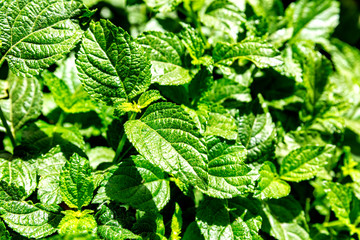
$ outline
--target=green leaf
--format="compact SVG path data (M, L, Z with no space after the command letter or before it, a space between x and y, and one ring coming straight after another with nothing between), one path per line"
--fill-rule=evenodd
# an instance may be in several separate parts
M59 60L73 48L77 44L83 33L76 19L82 14L83 5L81 0L65 0L61 1L53 0L26 0L19 2L8 0L4 0L0 10L0 29L1 27L0 40L2 41L0 65L6 58L12 71L24 75L38 75L42 69L45 69Z
M14 183L12 183L10 184L3 180L1 180L0 183L0 200L10 201L11 200L16 200L18 201L23 199L26 194L25 190L23 187L19 187Z
M87 233L94 233L96 232L97 224L95 219L93 215L88 214L92 210L86 210L83 212L76 212L69 210L66 211L62 213L66 214L65 215L59 224L58 229L59 234L61 235Z
M157 103L150 106L143 115L140 120L134 120L126 122L125 127L125 131L130 141L143 156L156 166L180 179L184 183L193 185L201 189L206 189L208 176L207 171L206 147L194 125L191 121L188 115L181 107L171 103Z
M92 148L87 152L88 158L89 156L90 165L92 169L96 169L97 168L99 164L107 162L112 162L115 156L115 152L111 148L99 146Z
M200 240L204 240L204 238L200 231L200 230L196 222L194 221L189 224L183 236L182 240L190 240L195 239Z
M208 165L209 179L209 189L204 193L216 198L233 198L231 197L246 195L251 189L251 178L247 175L250 171L252 169L245 164L247 152L244 147L238 144L230 144L230 142L214 137L207 138L208 155L209 161Z
M271 44L255 38L253 39L247 39L239 43L232 44L226 43L217 43L213 50L213 56L215 64L222 65L230 65L236 60L248 60L252 62L259 68L263 68L274 67L283 64L278 52Z
M10 161L2 159L0 159L0 177L1 181L4 181L10 185L14 183L19 187L23 187L26 193L24 199L31 195L34 190L35 190L37 185L36 174L35 168L28 162L24 161L20 159L15 159Z
M39 206L24 202L13 201L7 202L0 201L0 210L1 216L8 225L9 227L23 236L30 238L42 238L52 234L52 233L56 232L56 228L61 218L60 216L44 210Z
M325 146L308 146L299 148L292 151L284 158L281 164L280 171L280 177L285 180L290 181L298 182L310 179L314 177L327 163L332 156L333 151L335 150L335 146L329 145Z
M161 99L164 100L166 99L162 97L159 91L155 90L150 90L145 92L139 97L138 101L138 105L142 107L140 108L145 108L149 106L152 103Z
M169 182L166 175L161 168L155 166L142 156L132 157L132 161L125 161L121 162L118 168L110 179L106 187L106 192L109 197L114 200L131 205L135 208L145 211L150 210L157 210L159 211L166 205L170 198L170 189Z
M201 22L206 26L213 29L212 34L213 39L208 39L215 43L218 37L222 41L230 42L234 43L237 42L238 33L243 31L243 25L246 21L246 16L239 7L235 5L235 1L221 0L214 0L207 7L205 11L201 11L199 15Z
M339 183L329 182L325 182L324 184L325 188L326 196L330 204L331 208L334 212L337 218L341 220L343 220L349 223L350 223L350 204L352 199L352 195L351 188L348 187Z
M1 219L0 221L0 240L10 240L12 239L10 234L8 230L7 230L5 225L3 221Z
M182 218L182 212L180 207L178 203L175 203L175 209L174 213L172 217L171 226L171 231L170 240L179 240L181 239L180 234L181 234L182 224L183 223Z
M70 160L66 162L60 177L61 197L62 195L63 200L69 207L74 208L80 209L84 206L87 206L90 202L93 196L94 187L89 160L78 155L79 154L74 153Z
M317 0L313 1L307 0L300 0L290 6L286 11L286 15L292 18L289 23L289 27L292 27L293 31L293 39L303 39L317 41L324 38L328 38L331 33L332 33L339 22L340 5L339 2L332 0Z
M290 192L291 188L289 184L279 178L275 165L271 162L267 161L261 167L259 172L260 174L260 180L256 191L254 197L261 199L261 200L275 198L275 199L280 198L287 196Z
M53 148L48 152L36 160L35 165L36 163L37 172L40 177L38 188L38 197L41 203L45 205L60 204L62 200L60 188L60 175L64 166L66 161L67 161L59 146Z
M0 103L2 109L8 121L12 131L14 135L14 133L30 120L35 119L39 117L41 113L42 103L42 93L39 82L36 78L28 78L18 77L11 73L8 78L9 88L9 99L1 100Z
M262 220L258 212L259 205L256 201L243 198L238 198L231 200L207 199L200 204L196 216L196 220L201 232L206 240L231 240L254 239L258 240L262 239L258 233L261 227Z
M255 161L261 159L261 161L266 161L274 155L274 145L276 133L275 130L275 125L272 121L270 113L266 109L265 113L259 103L255 100L252 104L247 107L244 111L240 111L241 115L237 118L239 133L238 140L248 151L248 157L250 161Z
M152 64L151 70L152 76L151 83L157 83L161 85L181 85L187 83L191 81L191 76L189 71L183 67L184 46L180 40L177 36L171 33L158 32L154 31L148 31L150 32L145 32L137 38L137 42L142 45L150 59Z
M100 226L99 225L97 231L100 236L101 237L106 240L118 240L137 239L142 239L141 237L133 233L129 230L121 227L122 226L103 225Z
M236 140L238 133L238 131L235 119L223 108L220 106L210 106L203 104L198 106L199 110L197 112L200 118L200 120L205 126L205 132L202 134L205 136L209 136L213 135L222 137L229 140Z
M80 79L84 85L84 89L95 99L105 101L108 105L112 105L117 102L131 101L136 96L146 90L150 84L151 75L150 70L150 64L140 46L133 40L129 34L119 27L117 27L109 21L102 20L99 22L91 22L89 28L86 32L81 44L81 47L78 53L76 62L78 69Z
M182 38L182 43L184 44L190 55L194 60L199 60L203 55L205 51L205 44L204 42L196 31L195 29L188 25L185 25L184 28L180 34L181 40Z
M50 90L53 96L56 103L64 112L69 113L74 113L87 112L93 110L95 110L97 106L95 104L90 98L90 96L83 90L82 86L78 86L76 90L73 93L65 81L59 78L54 74L48 71L44 71L42 74L42 78L44 79L46 84Z
M170 12L174 10L178 4L179 5L182 1L183 0L144 0L144 1L148 7L149 7L154 11L158 11L162 13Z

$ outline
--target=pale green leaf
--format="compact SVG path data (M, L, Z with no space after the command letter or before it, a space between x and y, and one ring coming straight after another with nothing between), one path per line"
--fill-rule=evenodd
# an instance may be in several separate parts
M51 92L57 105L66 113L74 113L87 112L93 110L95 110L97 106L95 104L90 98L90 96L83 90L82 86L78 86L74 92L70 89L68 85L64 80L59 78L54 74L48 71L44 71L41 76L45 80L45 84L47 85Z
M37 172L40 177L38 188L38 197L41 203L45 205L60 204L62 201L60 190L60 174L65 163L67 161L59 146L53 148L47 153L42 156L36 160L35 164L37 169Z
M339 22L340 5L338 1L332 0L300 0L290 6L286 11L286 15L292 18L288 26L293 28L293 39L307 39L317 41L322 38L328 38L331 33L332 33Z
M0 62L7 60L12 71L22 74L38 75L42 69L45 69L59 60L77 44L81 37L83 32L81 29L77 19L82 13L82 1L78 0L26 0L19 2L18 1L6 0L0 10L0 29L1 27L0 39L2 42L1 53L2 57Z
M174 213L172 217L171 226L171 231L170 240L179 240L181 239L180 234L181 234L182 224L183 223L182 218L182 212L180 207L178 203L175 203L175 209Z
M267 161L262 166L259 171L260 175L260 181L259 181L257 189L256 189L254 197L261 199L261 200L275 198L275 199L280 198L287 196L290 192L291 188L289 184L284 181L280 179L277 173L275 165L271 162Z
M183 0L144 0L144 1L148 7L149 7L154 11L158 11L162 13L170 12L174 10L178 4L179 5L182 1Z
M14 183L19 187L23 187L25 191L26 195L23 197L25 198L31 195L31 193L36 189L37 183L36 177L37 177L35 169L33 165L26 161L19 159L15 159L10 161L2 159L0 159L0 179L6 182L10 185Z
M90 210L86 210L83 212L76 212L69 210L68 210L64 212L65 214L58 226L58 231L60 235L87 233L94 233L96 232L97 224L95 219L93 215L88 214L88 212L93 212Z
M166 99L162 97L159 91L155 90L150 90L148 91L147 91L140 96L138 100L138 105L142 107L140 108L145 108L149 106L152 103L161 99L164 100Z
M247 39L239 43L232 44L226 43L217 43L213 50L213 56L215 64L226 65L230 65L236 60L247 60L253 62L257 67L262 68L274 67L283 64L278 52L271 44L255 38L253 39Z
M6 118L9 122L12 132L14 133L30 120L35 119L41 114L42 102L42 93L39 82L36 78L28 78L18 77L11 73L8 78L9 88L9 99L1 100L0 103L1 107L4 113Z
M200 204L196 216L196 220L201 232L206 240L233 240L254 239L258 240L262 239L258 233L261 227L262 218L260 217L258 209L259 207L256 201L243 198L237 198L230 200L207 199Z
M89 28L85 33L76 62L78 69L80 79L84 85L84 89L93 97L98 100L101 100L112 106L116 102L130 101L133 98L147 89L150 84L151 75L150 70L150 64L140 46L133 40L129 34L119 27L117 27L109 21L102 20L99 22L91 22Z
M207 168L206 147L195 126L191 121L189 116L181 107L171 103L157 103L150 106L143 115L140 120L136 120L128 121L125 125L125 131L130 141L143 156L156 166L180 179L184 183L193 185L205 190L207 187Z
M244 111L240 111L241 115L237 118L238 124L239 133L238 140L248 151L248 156L249 160L254 161L260 159L263 161L267 160L273 156L274 152L274 145L276 133L275 130L275 125L272 121L271 116L269 112L264 112L259 105L255 102Z
M332 145L328 145L326 146L308 146L299 148L292 151L283 159L281 164L280 171L280 177L285 180L298 182L310 179L314 177L327 163L330 159L336 147Z
M76 60L74 52L71 52L68 57L58 62L57 63L58 66L54 72L54 75L58 78L62 80L66 85L72 94L73 93L74 93L77 88L81 85L81 82L78 76L78 73L75 61Z
M245 164L247 152L244 147L238 144L233 145L226 141L215 137L211 137L207 139L208 155L209 162L208 165L209 179L208 190L204 193L216 198L233 198L231 197L246 195L251 189L251 177L247 175L250 171L252 169Z
M63 200L69 207L81 209L83 206L87 206L91 201L93 196L94 186L89 160L78 155L79 154L74 153L70 160L66 162L60 177L61 197L62 195Z
M97 232L100 236L101 237L106 240L119 240L138 239L142 239L141 237L133 233L129 230L121 227L121 226L104 225L100 225L97 229Z
M26 202L22 202L14 201L6 202L0 201L0 210L1 216L8 225L9 227L23 236L30 238L42 238L52 234L52 233L56 232L56 228L59 222L60 222L61 216L54 214L44 210L38 206L30 204Z
M115 153L113 149L106 147L100 146L96 146L98 147L91 148L87 153L88 158L89 156L90 165L92 169L96 169L99 164L108 162L112 162L113 158L115 157Z
M352 198L352 193L351 188L348 187L339 183L329 182L325 182L324 184L325 188L326 196L330 204L331 208L334 212L336 216L336 217L349 223L350 223L350 205Z
M179 38L175 35L171 33L158 32L154 31L148 31L150 32L145 32L137 38L137 42L142 46L148 55L151 61L152 65L151 69L152 77L152 83L158 83L161 85L179 85L187 83L191 81L191 76L188 70L183 67L183 63L182 59L184 54L184 47L182 43Z
M155 166L142 156L132 157L132 161L125 161L121 162L118 168L110 179L106 187L106 192L109 197L114 200L131 205L133 207L144 211L149 210L157 210L159 211L166 205L170 198L170 189L169 182L166 178L167 176L160 167Z

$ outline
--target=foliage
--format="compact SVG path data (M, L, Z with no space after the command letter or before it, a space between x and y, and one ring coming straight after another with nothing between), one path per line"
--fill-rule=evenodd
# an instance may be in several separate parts
M133 239L176 240L202 239L209 240L276 239L283 240L360 239L360 51L346 40L338 26L344 26L341 9L347 8L336 0L298 0L288 4L279 0L131 0L125 1L103 0L0 0L0 136L2 149L0 153L0 239L99 239L112 240Z

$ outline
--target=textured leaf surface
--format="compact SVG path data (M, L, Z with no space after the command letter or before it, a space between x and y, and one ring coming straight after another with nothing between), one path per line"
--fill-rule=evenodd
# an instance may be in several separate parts
M258 233L261 227L261 218L258 214L258 207L256 203L244 198L237 198L233 200L208 199L202 202L197 212L196 219L201 232L206 240L231 240L254 239L262 239Z
M272 45L261 40L253 39L249 39L242 42L233 44L223 43L217 43L213 51L213 56L215 64L230 65L236 60L248 60L254 63L257 67L262 68L272 67L277 66L282 64L282 61L279 56L278 52Z
M260 174L260 180L258 185L258 189L256 191L254 196L263 200L266 199L276 198L281 198L287 196L290 192L291 188L289 184L284 181L280 179L277 173L275 165L271 162L265 162L262 167L261 167L259 172Z
M110 105L116 102L129 101L140 93L145 91L150 84L151 75L150 70L150 64L140 46L133 40L129 34L119 27L117 27L108 21L102 20L99 22L91 22L89 28L86 32L81 44L81 47L77 57L76 63L78 67L79 76L84 85L85 90L94 98L105 102Z
M65 215L62 219L58 226L59 230L58 231L60 235L72 234L89 233L94 233L96 232L97 224L95 219L93 215L88 214L85 212L90 210L86 210L83 212L76 212L69 210L65 211Z
M315 41L319 40L321 38L327 38L332 33L339 22L339 12L340 14L339 2L331 0L317 0L313 1L307 0L302 0L295 3L286 11L291 11L292 16L292 20L291 24L293 28L293 38L302 39L309 39Z
M75 153L70 159L70 160L66 162L60 177L61 197L62 195L63 200L69 207L81 209L83 206L87 206L90 202L93 196L94 187L93 178L92 180L91 170L89 162L86 158L81 157Z
M280 175L282 179L289 181L293 181L297 182L310 179L316 175L327 163L327 162L331 157L335 147L331 145L327 146L312 146L302 147L292 151L283 159L280 170Z
M62 200L60 190L60 175L62 171L63 166L65 165L66 159L62 152L61 153L61 149L58 145L57 147L53 148L47 153L42 156L36 160L35 165L36 163L37 172L40 177L38 188L38 197L42 204L46 205L59 204Z
M275 126L272 120L271 116L269 112L262 112L260 106L255 106L258 104L254 104L254 111L245 111L240 113L242 114L238 117L239 133L238 140L248 151L248 155L249 159L253 161L261 158L262 162L273 155L275 138Z
M25 191L26 195L24 197L29 197L35 189L37 185L35 168L28 162L24 161L20 159L15 159L11 161L0 159L0 179L10 184L15 184L19 187L23 187Z
M109 181L106 187L106 192L109 197L120 202L128 204L136 208L144 211L151 210L161 210L170 199L170 190L169 181L165 179L168 175L163 172L161 168L155 166L143 157L139 156L132 158L132 161L125 161L120 163L119 167Z
M187 83L191 81L191 77L188 70L183 67L183 63L184 47L181 41L175 34L169 33L151 31L149 32L145 32L137 38L137 42L142 45L149 57L151 61L152 65L151 69L152 77L152 81L160 84L161 85L179 85Z
M115 151L110 148L99 146L91 149L87 152L88 158L89 156L90 165L92 169L96 169L99 164L107 162L112 162L112 161L115 156Z
M1 219L0 221L0 240L10 240L12 239L10 234L8 230L7 230L5 225L3 221Z
M14 201L6 202L0 201L0 212L4 220L8 225L12 229L22 235L29 238L42 238L56 232L56 228L59 222L60 222L61 216L48 212L35 205L30 204L26 202L22 202Z
M129 230L121 227L121 226L101 225L100 227L99 225L97 231L100 236L106 240L118 240L137 239L142 239L141 237L133 233Z
M170 239L173 240L179 240L182 238L180 237L182 226L182 222L183 224L182 217L182 212L180 207L178 203L175 203L175 209L174 213L172 217L171 226L171 232Z
M331 208L339 219L342 220L348 221L348 220L350 216L350 205L352 198L352 196L351 189L346 186L339 183L329 182L328 182L324 184L325 188L326 196L329 201Z
M25 190L23 187L19 187L14 183L12 183L10 184L2 180L0 182L0 200L10 201L11 200L18 200L16 201L22 200L25 195L26 195Z
M233 145L228 142L215 137L211 137L207 139L208 154L209 164L208 162L209 182L209 189L204 193L216 198L232 198L232 197L244 195L251 190L251 177L246 175L252 170L245 163L247 152L242 145Z
M30 120L35 119L39 116L41 112L42 102L42 94L39 82L36 78L28 78L18 77L11 73L8 79L9 85L9 99L1 100L1 106L4 113L11 126L11 130L15 132L21 128L24 124Z
M200 59L203 55L205 51L205 44L204 42L194 28L190 27L191 26L186 26L182 32L180 34L182 41L183 42L191 57L196 60Z
M0 10L0 29L1 27L0 39L2 42L1 53L2 57L0 61L2 61L6 58L12 71L24 74L38 75L41 69L44 69L53 64L74 47L80 39L83 33L76 19L82 13L81 8L83 8L82 1L78 0L28 0L20 1L5 0Z
M128 121L125 125L125 131L130 141L142 155L156 166L178 178L185 183L194 185L202 189L207 189L207 168L206 147L204 143L187 113L181 107L171 103L158 103L150 106L140 120L136 120Z

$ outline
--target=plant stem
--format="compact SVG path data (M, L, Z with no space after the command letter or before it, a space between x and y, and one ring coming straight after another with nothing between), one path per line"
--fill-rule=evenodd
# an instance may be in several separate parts
M126 132L124 132L121 138L117 147L115 156L113 160L114 163L118 163L118 161L124 157L124 154L123 154L120 159L120 155L126 142L127 138L126 134L124 133ZM132 112L131 115L130 115L128 120L134 120L136 116L137 113L136 112Z
M56 124L58 126L62 126L63 123L66 117L67 113L66 113L63 111L62 111Z
M16 146L16 144L15 139L9 126L1 108L0 106L0 117L4 127L5 127L6 131L7 134L11 141L13 148L17 147Z

